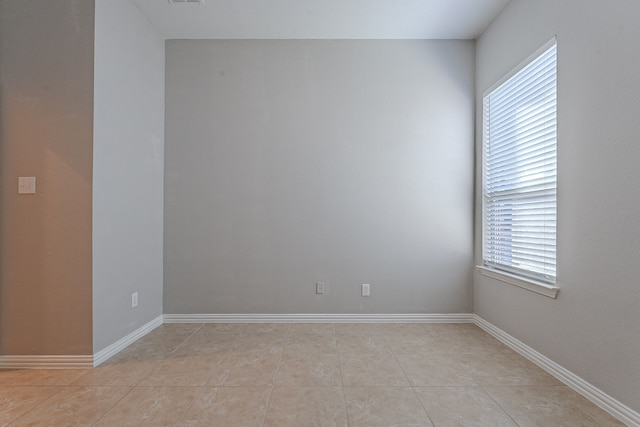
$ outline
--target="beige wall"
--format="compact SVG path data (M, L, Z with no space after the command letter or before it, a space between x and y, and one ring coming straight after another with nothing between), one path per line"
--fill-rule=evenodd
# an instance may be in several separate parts
M55 354L84 355L92 353L91 235L94 5L92 0L2 0L0 4L0 249L0 355L24 355ZM37 195L17 195L17 176L37 176Z
M640 100L640 50L637 45L640 38L640 3L636 0L512 0L477 42L477 112L481 111L482 93L538 48L557 34L558 59L558 284L561 289L557 301L475 274L474 305L477 314L635 410L640 411L640 262L640 191ZM480 204L477 208L477 263L481 263L480 236ZM476 141L481 141L480 126ZM480 185L476 200L481 200ZM479 113L476 124L482 123Z

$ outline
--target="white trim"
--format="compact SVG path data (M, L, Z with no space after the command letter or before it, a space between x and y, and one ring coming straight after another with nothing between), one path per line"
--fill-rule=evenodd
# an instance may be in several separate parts
M93 367L93 356L89 355L7 355L5 356L0 356L0 369L84 369Z
M492 278L539 294L555 299L561 288L518 276L505 272L483 266L476 266L479 272L484 276Z
M164 314L164 323L474 323L474 315L469 313L460 314Z
M163 316L161 315L124 337L93 355L93 368L98 366L131 344L144 336L163 324Z
M474 323L491 335L521 355L537 365L580 394L619 420L630 426L640 426L640 413L636 412L578 376L497 327L478 316L474 314Z

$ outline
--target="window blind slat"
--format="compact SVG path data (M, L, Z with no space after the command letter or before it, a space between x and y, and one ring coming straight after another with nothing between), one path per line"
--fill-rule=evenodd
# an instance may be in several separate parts
M556 238L557 210L556 206L557 168L556 46L555 44L484 98L483 125L484 145L483 154L483 256L485 265L523 276L554 283L556 271Z
M518 110L508 109L494 102L491 103L492 112L489 118L493 127L492 132L496 133L505 128L511 128L512 124L511 120L515 114L518 114L519 118L525 122L532 117L546 111L553 110L555 106L554 100L556 95L554 86L550 86L541 88L544 92L533 95L518 102Z
M555 142L548 144L545 142L541 142L542 147L521 157L489 158L500 170L491 172L490 176L499 176L503 170L507 173L511 173L515 170L520 170L524 168L537 168L541 166L544 166L551 170L555 169L554 161L556 161L555 150Z
M555 134L556 131L554 122L550 121L540 122L534 124L524 123L522 128L517 129L513 129L507 134L491 136L493 143L488 152L491 154L504 152L505 150L512 151L516 148L531 142L543 139L548 139L549 134ZM514 145L514 139L518 140Z

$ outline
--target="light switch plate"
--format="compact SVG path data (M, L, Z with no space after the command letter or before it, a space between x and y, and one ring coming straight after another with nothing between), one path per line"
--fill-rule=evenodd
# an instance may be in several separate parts
M36 177L18 177L18 194L36 194Z

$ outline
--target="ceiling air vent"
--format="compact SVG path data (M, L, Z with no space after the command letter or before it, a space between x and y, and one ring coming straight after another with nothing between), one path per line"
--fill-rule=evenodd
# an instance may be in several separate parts
M205 4L205 0L168 0L170 4Z

